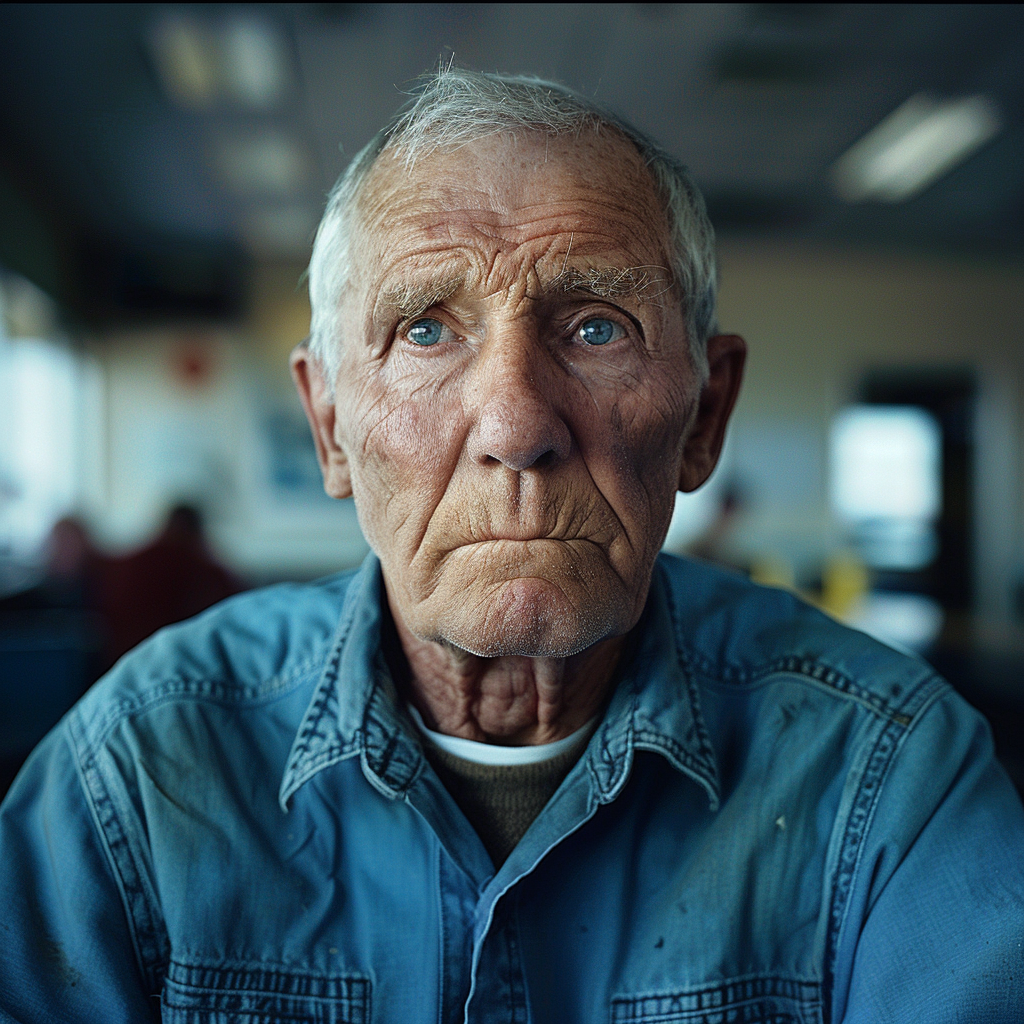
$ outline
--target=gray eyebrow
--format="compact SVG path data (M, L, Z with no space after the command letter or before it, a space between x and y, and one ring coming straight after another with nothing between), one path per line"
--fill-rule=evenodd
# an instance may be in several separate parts
M666 268L655 265L622 268L610 267L581 270L571 267L564 268L560 273L542 286L543 294L583 293L606 299L631 297L639 301L656 297L671 287L671 276L665 281ZM375 305L375 315L392 314L407 319L415 317L452 296L465 286L467 276L463 273L442 276L419 283L401 282L386 286L381 292ZM650 289L655 285L661 285L652 295Z
M388 286L382 290L376 304L377 312L387 311L405 318L413 317L442 302L463 288L465 283L465 274L458 274L439 278L422 283L399 283Z
M658 283L663 286L654 295L658 295L671 286L671 276L665 282L657 272L668 273L667 268L652 265L622 268L593 268L583 271L569 266L544 286L545 292L567 293L574 292L584 292L600 298L632 297L642 301L653 284Z

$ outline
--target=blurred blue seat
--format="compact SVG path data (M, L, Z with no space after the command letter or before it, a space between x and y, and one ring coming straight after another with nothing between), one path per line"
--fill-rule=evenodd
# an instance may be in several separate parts
M96 654L98 633L91 614L77 609L21 610L0 614L0 758L6 760L24 757L85 691L90 682Z

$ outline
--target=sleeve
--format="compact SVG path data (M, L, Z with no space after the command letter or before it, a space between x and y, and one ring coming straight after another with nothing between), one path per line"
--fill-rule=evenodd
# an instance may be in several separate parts
M1024 1019L1024 811L1016 791L995 757L988 724L954 693L948 692L921 715L898 749L882 785L853 882L846 920L839 934L831 1019L849 1024L969 1022L973 1024L1020 1024Z
M56 728L30 756L0 808L0 1024L85 1024L115 1024L159 1019L159 1002L146 993L119 889L110 865L107 851L79 777L65 722Z

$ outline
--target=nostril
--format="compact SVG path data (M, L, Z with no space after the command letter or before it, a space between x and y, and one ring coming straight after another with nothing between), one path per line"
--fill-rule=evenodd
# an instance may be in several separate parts
M519 473L529 469L547 469L555 466L564 454L559 449L559 445L547 441L531 445L528 438L505 435L499 439L482 439L491 440L491 444L475 444L477 458L485 464L500 464Z
M500 464L519 472L531 469L546 469L554 466L559 460L558 452L552 447L546 446L537 454L533 451L521 448L517 450L495 451L483 453L483 461L487 464Z

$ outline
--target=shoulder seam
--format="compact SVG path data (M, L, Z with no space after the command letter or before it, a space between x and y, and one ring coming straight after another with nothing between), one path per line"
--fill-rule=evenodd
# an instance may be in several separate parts
M223 677L174 677L166 679L142 692L121 698L98 715L94 727L90 730L83 722L83 733L93 734L87 742L92 751L102 746L113 729L127 719L175 699L202 699L236 705L254 704L282 696L301 684L308 675L321 667L326 650L308 658L287 670L258 684L239 686L229 684Z
M84 758L76 734L77 715L73 711L66 723L67 741L70 747L81 786L92 818L103 845L104 853L118 889L124 914L129 926L138 967L151 993L159 993L162 984L163 962L169 954L169 945L163 926L163 915L147 896L139 867L136 863L115 806L93 752L87 749Z
M839 938L846 920L854 878L859 870L865 842L892 762L909 732L939 697L952 690L949 684L933 671L921 684L911 691L905 710L898 721L894 715L879 730L862 769L853 801L842 824L843 833L832 877L828 936L826 941L824 986L826 1004L830 1001L834 980Z
M83 741L87 736L90 745L95 748L103 743L117 724L160 703L173 698L195 698L235 704L250 704L277 698L301 683L308 673L319 669L330 651L334 636L333 626L316 644L313 652L300 661L262 679L258 682L241 685L232 682L229 674L223 670L195 676L178 674L153 683L144 689L122 697L93 716L84 717L81 724ZM319 581L326 587L338 591L342 603L358 570L354 568ZM298 586L291 584L280 584L267 590ZM206 614L216 611L211 608Z
M801 678L813 685L855 701L882 718L904 727L910 725L916 712L907 713L915 703L914 697L934 683L948 685L930 666L922 665L922 674L908 689L899 695L904 698L899 705L894 706L877 694L857 684L852 677L813 658L787 655L750 670L740 670L733 666L716 666L680 641L680 651L688 670L714 681L743 686L755 685L774 675L789 675Z
M745 665L711 658L689 643L676 608L675 580L667 568L659 563L669 601L679 655L686 671L723 685L743 686L756 685L772 675L788 674L804 678L809 683L856 701L880 717L903 726L909 725L913 717L908 708L915 703L915 694L922 688L927 688L937 676L931 667L922 662L917 673L910 673L912 680L893 687L892 700L859 684L853 676L829 665L816 655L787 654L759 664ZM819 618L819 627L829 622L831 629L842 630L846 629L794 595L789 595L796 609L801 609L809 624ZM797 613L793 610L784 617L790 619ZM757 588L747 582L742 589ZM738 579L730 580L735 585L744 582Z

